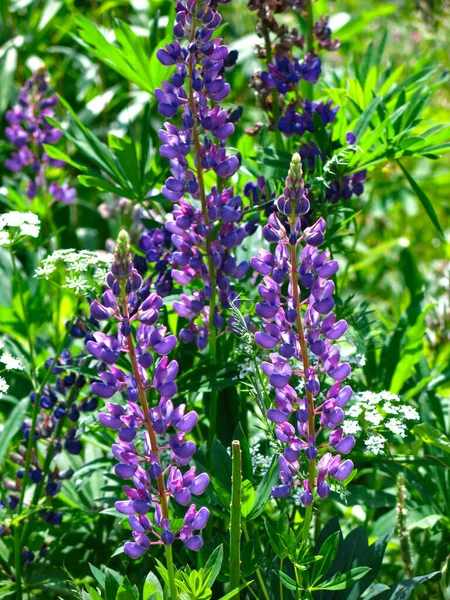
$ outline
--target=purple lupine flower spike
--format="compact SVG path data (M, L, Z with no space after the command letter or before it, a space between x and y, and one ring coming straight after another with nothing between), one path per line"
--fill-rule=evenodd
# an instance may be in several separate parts
M5 135L16 150L5 162L5 166L14 173L28 168L33 177L29 180L26 193L29 199L33 200L40 190L45 190L53 197L53 201L71 205L76 194L75 188L70 188L66 183L60 186L57 182L52 182L48 187L45 176L46 167L62 167L66 165L63 161L50 158L43 148L44 144L51 145L55 144L61 139L63 132L49 123L48 117L54 117L54 108L59 102L58 97L54 94L49 95L48 75L45 69L38 69L21 89L16 105L6 113L5 117L9 124L5 131Z
M301 219L309 211L309 202L305 195L300 155L295 154L292 159L285 187L276 204L277 210L262 231L266 240L277 244L273 254L261 249L251 261L252 267L265 278L258 288L262 302L257 304L256 311L263 319L263 329L255 335L255 342L263 348L271 350L270 361L262 362L262 368L274 390L274 407L267 411L268 419L275 424L275 435L285 449L279 459L280 484L272 489L273 496L279 498L288 495L297 484L302 486L301 502L306 506L312 505L315 493L323 499L330 493L329 478L343 482L351 473L354 464L349 460L341 461L341 454L349 454L355 443L354 437L344 435L341 425L344 419L343 408L352 395L351 387L342 383L350 375L350 366L341 360L338 346L333 343L345 333L348 324L343 320L336 321L333 296L334 284L330 278L338 269L338 261L330 259L329 251L320 252L318 248L324 240L326 222L321 218L309 228L303 229ZM319 446L338 453L327 452L316 462L319 456L318 435L329 430L328 440ZM299 393L293 388L296 376L303 380L304 391ZM325 382L331 383L324 400L318 400ZM310 466L305 473L300 459L303 453ZM284 295L281 286L286 280L288 294ZM295 428L290 421L294 414L297 422Z
M133 540L124 544L124 552L133 558L140 558L152 544L170 545L179 538L191 550L199 550L203 543L199 532L205 527L207 519L198 517L205 514L202 508L196 513L195 505L191 505L186 514L183 527L177 531L171 531L169 508L170 497L183 506L189 505L192 496L203 494L210 481L206 473L196 473L196 466L183 472L182 468L188 466L196 450L194 442L187 435L197 425L199 415L194 411L186 412L186 407L182 404L175 408L172 399L177 392L176 378L178 373L178 363L167 356L177 344L176 336L168 334L166 327L157 324L163 299L156 293L142 293L146 288L131 259L127 233L120 232L114 260L107 278L108 290L103 294L102 303L95 299L91 305L92 317L117 322L117 333L108 335L98 331L86 344L89 351L101 364L99 380L92 384L93 391L102 398L111 399L118 393L126 394L126 404L122 405L112 401L105 404L105 412L99 413L99 421L106 427L117 432L118 437L111 450L118 462L115 467L115 474L122 479L131 481L130 486L125 486L124 491L128 499L116 501L115 508L129 517ZM129 375L115 365L122 354L129 355L131 367ZM148 398L157 394L160 400L154 405L149 405ZM153 522L162 532L155 531L149 515L153 511ZM168 443L159 438L166 435L172 429ZM198 516L191 524L190 516L192 512Z
M205 186L205 173L212 172L221 179L228 180L240 167L239 157L227 153L226 142L234 132L234 124L242 112L225 110L220 104L230 93L230 86L224 79L225 68L233 66L238 54L230 51L220 38L213 38L214 31L222 21L216 6L226 0L205 0L198 4L184 0L176 2L176 16L173 34L176 39L158 50L157 57L164 66L176 66L172 78L155 91L160 115L168 119L159 133L161 156L170 160L171 173L162 189L163 195L176 204L165 227L171 238L172 247L169 259L171 269L165 277L182 287L193 287L192 295L184 294L172 306L181 317L189 321L180 333L180 339L186 343L195 342L200 350L207 346L209 333L224 326L224 319L220 312L228 307L237 296L232 281L244 278L249 266L246 260L238 263L233 252L254 229L248 224L242 224L243 210L241 197L234 193L233 187L213 187L208 191ZM154 262L159 252L155 252L155 232L149 232L142 237L139 245L150 262ZM195 206L195 201L200 201L200 207ZM186 200L189 195L194 202Z

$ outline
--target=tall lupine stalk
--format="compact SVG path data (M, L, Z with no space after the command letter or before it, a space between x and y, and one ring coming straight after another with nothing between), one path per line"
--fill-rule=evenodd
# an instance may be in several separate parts
M224 81L224 69L235 64L237 54L221 44L221 38L212 39L214 30L221 24L216 0L188 0L176 3L176 16L174 30L175 41L158 50L157 55L162 64L176 68L170 82L163 82L162 88L155 91L160 113L169 120L181 112L181 128L167 121L159 134L162 144L160 154L170 160L171 174L162 189L162 194L176 203L172 219L166 223L176 250L173 254L171 275L174 281L186 287L196 280L203 281L203 289L194 291L191 296L182 295L180 302L174 303L174 311L191 322L180 333L180 339L185 342L195 342L200 350L209 344L212 365L216 364L216 336L224 321L219 308L229 308L229 301L237 298L229 278L241 279L245 274L249 265L244 261L238 265L230 251L241 243L245 236L255 231L252 223L240 228L237 224L242 220L242 199L234 195L232 187L223 189L223 183L240 168L237 156L227 156L225 141L234 133L234 122L240 117L240 111L225 110L219 105L230 93L230 85ZM208 448L209 460L216 429L217 411L217 392L212 389L210 398ZM222 183L207 191L205 184L205 173L212 170ZM198 209L184 198L187 193L200 204ZM183 47L178 40L186 40Z
M262 249L251 261L251 266L265 278L258 288L262 301L256 305L256 312L264 319L263 330L255 334L255 341L264 349L272 350L269 362L262 362L262 368L275 392L275 407L268 410L267 416L275 425L275 436L284 449L279 459L281 485L275 486L272 491L273 497L282 498L289 494L297 484L303 487L301 502L306 508L303 535L305 542L308 536L313 504L317 496L325 499L331 490L326 478L344 482L354 468L350 460L341 461L341 455L350 452L356 442L352 436L345 436L340 426L344 419L343 407L351 397L352 391L349 385L342 386L351 371L348 363L341 363L339 348L333 342L341 337L348 327L344 319L336 322L336 315L332 313L334 284L330 279L338 270L337 260L330 260L329 251L319 252L318 248L324 241L326 223L322 217L313 225L302 230L302 218L309 210L309 202L305 195L300 155L295 154L292 159L284 191L277 201L277 210L271 215L262 232L266 240L277 244L274 254ZM318 447L319 434L329 431L328 438ZM328 378L334 382L325 394L323 387ZM296 428L290 421L295 417ZM320 458L318 452L327 450ZM336 451L334 456L328 449Z
M340 41L332 38L332 33L328 23L328 17L320 16L315 22L311 0L249 0L249 8L257 13L257 31L264 41L263 45L258 48L258 56L267 63L262 70L254 73L252 84L259 96L262 108L268 113L271 128L277 133L277 149L283 149L283 143L279 141L279 134L292 139L302 159L303 168L312 173L319 162L328 159L311 136L317 130L317 119L325 128L333 124L340 107L332 105L332 101L320 102L313 100L314 92L313 85L317 83L322 72L322 62L319 56L321 50L334 51L340 47ZM331 181L324 191L325 200L335 204L341 199L348 200L354 195L359 196L363 193L366 171L365 170ZM306 25L306 38L295 29L289 30L285 24L276 20L275 15L285 13L290 10L300 11ZM356 139L352 132L347 133L346 144L353 145ZM311 199L315 194L311 188L307 192ZM255 135L258 128L253 128L247 132ZM297 56L299 49L303 56ZM307 84L300 88L302 81Z
M131 479L134 487L125 486L124 491L128 500L115 502L116 509L127 516L132 529L133 541L125 543L124 550L130 557L137 558L143 555L151 545L164 544L172 599L177 598L172 552L172 543L179 538L190 550L199 551L203 542L198 532L205 527L209 517L209 510L204 507L197 511L194 504L190 505L184 517L184 526L173 533L170 524L169 502L171 497L183 507L190 503L192 495L201 495L210 482L207 473L196 474L195 466L182 473L180 468L188 465L196 450L194 442L185 438L198 422L198 416L193 410L185 415L185 404L174 407L172 400L177 391L176 378L179 366L175 360L169 362L168 355L178 343L175 335L166 335L166 328L156 326L163 300L158 294L150 292L132 263L127 234L122 231L119 235L113 264L107 278L108 288L103 295L101 303L96 300L91 304L91 316L98 321L116 321L118 333L112 336L98 331L86 345L89 352L102 363L99 373L99 381L92 383L92 391L98 396L109 400L118 392L125 392L127 406L107 402L107 412L99 414L101 424L119 433L111 451L120 463L115 466L115 475L126 480ZM131 374L127 374L115 365L122 353L128 356ZM170 426L175 430L168 441L161 438ZM158 404L151 403L155 392L160 396ZM153 522L147 516L153 508ZM132 325L140 323L136 331Z
M24 170L29 170L31 177L28 182L26 195L32 200L38 195L42 196L48 193L53 197L53 201L71 205L77 192L66 183L60 186L57 182L47 183L45 170L49 167L64 167L66 162L50 158L42 146L56 144L61 138L64 133L52 125L47 118L54 118L54 108L59 102L56 94L49 94L48 76L45 69L38 69L21 89L16 105L6 112L6 119L9 124L5 131L6 137L16 149L5 162L5 166L12 172L18 172Z

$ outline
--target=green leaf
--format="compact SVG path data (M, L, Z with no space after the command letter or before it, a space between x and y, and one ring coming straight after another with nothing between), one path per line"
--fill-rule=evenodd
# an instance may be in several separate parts
M148 71L142 63L143 56L144 52L141 39L132 32L124 23L120 23L120 27L115 30L116 38L123 45L123 49L110 43L106 39L93 23L84 17L78 15L75 20L79 28L80 42L85 45L91 54L124 77L126 79L134 83L142 89L151 93L155 87L152 82L150 76L150 67Z
M311 577L312 584L315 585L323 575L327 573L335 557L339 546L340 536L340 532L335 532L324 542L319 551L320 560L317 560L314 565Z
M231 458L226 449L218 439L214 439L212 445L212 456L213 474L224 487L231 493L231 481L232 471Z
M16 433L18 432L23 421L30 401L29 396L21 400L14 408L5 423L0 438L0 464L3 464L4 459L9 449L9 446Z
M242 482L242 488L241 492L242 496L241 509L241 514L245 519L251 512L255 503L255 490L251 482L247 479Z
M444 434L438 430L431 426L425 423L417 425L413 428L412 433L420 438L423 442L431 445L437 447L447 453L450 453L450 439Z
M153 572L149 572L147 576L144 584L143 595L143 600L149 600L153 595L155 600L163 600L164 596L163 590L161 585L157 577Z
M398 165L404 174L414 192L423 206L431 221L443 239L445 239L444 234L440 225L439 220L432 204L428 197L409 173L399 160L397 160Z
M259 516L263 511L271 493L272 487L278 482L278 462L276 457L274 457L271 465L264 475L260 483L256 489L255 503L250 513L248 514L247 519L251 520Z
M93 575L103 590L105 589L105 574L100 570L98 568L91 564L89 564L89 567Z
M342 573L337 573L329 580L323 583L318 586L316 586L312 589L319 590L342 590L347 588L355 582L365 576L371 569L368 567L357 567L350 570L349 572L341 574Z
M117 195L122 195L122 189L116 186L108 180L95 177L88 175L79 175L78 180L82 185L89 188L93 187L101 191L105 191L110 192Z
M380 583L376 584L364 598L364 600L372 600L378 597L386 592L390 590L390 588L383 584L378 584Z
M297 583L289 576L282 571L278 571L278 575L283 585L283 586L292 591L297 591L300 589Z
M17 57L18 55L16 47L10 47L6 53L2 57L0 64L0 79L1 83L0 90L0 118L1 118L9 103L10 95L12 90L12 86L17 65Z
M393 593L389 600L407 600L412 594L417 587L422 584L431 579L435 578L439 575L441 575L440 571L436 571L425 575L416 577L401 582L395 585L393 589Z
M123 581L123 577L117 572L105 566L105 592L107 598L115 598L118 591Z
M231 600L236 597L239 592L243 590L252 583L254 582L252 581L246 582L248 583L243 584L229 592L224 596L222 596L217 600Z
M102 597L95 589L88 585L86 585L86 591L88 592L90 600L102 600Z
M414 366L418 364L423 355L424 347L424 341L426 330L426 317L429 312L436 304L431 304L426 307L419 316L414 324L406 330L406 342L401 350L400 356L394 371L390 385L390 391L394 393L398 394L407 380L413 373Z
M211 588L220 572L221 567L223 559L223 545L221 544L216 548L210 556L204 568L207 574L207 578L205 582L206 587Z

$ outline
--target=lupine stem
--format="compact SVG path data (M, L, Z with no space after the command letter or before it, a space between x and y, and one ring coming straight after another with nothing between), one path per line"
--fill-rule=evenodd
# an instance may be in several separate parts
M309 360L307 346L303 330L300 299L299 295L298 276L296 245L290 245L291 269L291 274L292 292L295 302L297 331L300 345L303 365L303 374L305 385L307 384L307 371L309 368ZM312 394L305 388L308 405L308 434L314 438L315 434L314 401ZM312 514L312 504L306 507L302 538L303 542L307 542ZM314 460L309 461L309 483L312 495L314 493L316 461ZM295 205L292 210L291 219L291 228L294 232L295 218Z
M278 92L275 86L271 91L272 103L272 112L274 121L276 144L277 147L282 150L284 149L283 139L280 132L278 128L278 124L280 116ZM266 24L264 19L262 19L261 22L263 37L264 37L266 56L266 63L272 63L273 61L272 48L271 44L270 35Z
M312 0L306 0L306 26L307 34L306 32L307 52L311 54L314 50L314 36L313 32L314 22ZM313 101L314 91L314 87L312 83L307 83L307 95L309 100Z
M216 363L216 330L213 322L216 304L216 276L211 254L212 239L211 236L210 223L207 206L202 166L201 165L201 151L199 135L197 126L192 77L193 71L193 57L192 53L189 62L189 105L193 120L193 138L195 154L195 162L202 212L207 230L206 239L206 251L211 288L211 295L209 305L208 335L211 361L211 365L213 369ZM210 410L209 419L210 423L209 427L207 445L207 465L211 466L211 461L212 443L216 433L217 415L217 390L211 388L210 397ZM192 27L193 34L196 27Z
M144 415L145 425L149 438L151 450L156 456L160 465L159 450L154 430L150 418L146 392L138 368L133 338L131 333L126 337L127 344L133 375L136 380L140 399ZM170 546L165 546L166 561L171 595L172 600L178 600L177 588L175 581L175 574L173 562L172 549ZM168 503L163 474L157 478L158 491L159 491L161 511L163 518L169 519ZM129 318L127 299L125 292L125 281L122 279L121 292L121 301L123 316Z
M313 32L314 20L313 11L312 0L306 0L306 12L307 40L306 38L307 46L307 52L313 52L314 48L314 37Z
M239 440L233 440L232 445L232 487L230 509L230 592L240 585L240 551L241 529L241 498L242 476L242 455ZM234 596L239 599L239 593Z

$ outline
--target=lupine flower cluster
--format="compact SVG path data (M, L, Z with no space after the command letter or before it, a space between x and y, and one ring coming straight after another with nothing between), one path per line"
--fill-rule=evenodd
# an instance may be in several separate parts
M54 117L54 107L59 103L56 94L49 94L48 76L45 69L38 69L21 89L16 105L10 110L6 112L6 119L10 125L5 129L6 137L16 149L5 162L5 166L12 172L18 172L26 169L30 170L32 177L28 182L26 194L32 200L42 191L51 195L54 201L64 204L71 204L75 197L76 192L74 188L70 188L67 183L60 185L55 181L47 185L45 174L46 168L50 166L59 168L65 166L64 161L54 159L48 156L43 148L43 144L54 145L61 139L63 132L51 125L47 118Z
M202 494L210 482L207 473L196 474L195 465L182 473L182 467L187 467L197 448L186 436L197 424L199 415L194 411L187 412L184 403L175 408L172 399L177 392L178 362L167 357L177 344L176 336L167 334L166 327L157 325L163 298L156 293L150 293L132 262L127 233L121 232L101 303L95 299L90 308L92 317L98 321L116 321L117 333L112 335L97 331L86 345L89 352L100 362L99 379L92 384L92 392L109 401L118 391L126 395L126 406L111 402L106 403L106 411L100 413L99 420L105 426L117 432L118 437L111 450L118 462L115 468L115 475L132 483L123 487L127 499L115 502L116 510L128 516L134 541L125 543L123 551L133 558L138 558L153 544L171 545L178 538L191 550L199 550L203 542L199 533L206 525L209 515L208 508L196 509L195 504L190 504L192 496ZM180 505L189 507L184 517L184 525L177 531L172 531L169 516L169 502L171 497ZM128 355L131 365L131 374L127 374L115 365L123 354ZM151 397L159 399L157 403L149 404ZM135 331L133 323L139 324ZM153 511L152 521L149 515Z
M158 294L163 298L172 292L173 286L173 281L171 273L171 264L174 247L171 240L171 234L169 230L164 227L149 230L141 236L138 243L139 248L145 255L146 260L153 266L154 274L151 283Z
M332 101L319 102L301 98L298 87L302 80L312 84L317 82L321 74L321 63L317 50L336 51L340 45L339 40L331 40L331 31L328 25L328 17L320 17L314 24L307 54L301 60L292 53L295 48L305 49L305 40L296 29L289 31L285 25L279 25L273 15L293 9L304 13L307 9L305 2L290 2L275 0L268 2L251 0L248 6L258 14L258 34L265 39L265 45L258 50L260 58L268 60L267 71L255 72L251 86L257 91L264 109L271 114L272 127L277 129L287 137L303 138L298 149L305 170L312 173L318 164L326 161L326 157L310 136L316 132L318 119L324 127L334 124L339 106L332 106ZM363 193L366 172L362 171L352 175L331 181L325 189L324 198L327 202L336 203L341 199L348 200L354 195L359 196ZM350 145L354 144L355 136L349 131L346 142ZM267 32L272 32L275 36L275 43L271 42ZM246 132L254 135L259 128L253 128ZM307 194L312 198L312 190L308 189Z
M85 376L71 370L71 366L75 365L75 360L68 349L64 349L52 369L52 374L56 375L55 383L48 383L39 396L39 411L34 432L34 441L43 440L47 443L46 458L50 456L50 464L63 449L71 454L79 454L83 448L81 442L77 437L77 424L80 418L80 414L97 410L98 398L81 393L87 382ZM32 455L28 475L31 482L36 485L41 484L45 495L49 498L57 496L61 489L62 481L71 477L73 473L71 470L61 471L55 465L51 470L44 468L35 454ZM20 491L22 478L24 477L27 451L25 445L31 434L31 419L26 418L21 426L24 443L18 450L10 455L11 461L19 466L15 480L4 480L5 487L13 493L8 498L9 507L14 510L18 503L19 499L16 493ZM42 519L51 524L61 524L62 513L51 510L43 509L39 513ZM29 398L33 406L38 396L33 391ZM48 358L45 365L49 370L53 363L53 358Z
M251 221L242 226L242 199L229 187L214 186L208 193L204 185L204 173L213 170L219 178L224 180L232 176L239 167L239 157L227 155L225 141L234 133L234 123L240 118L240 109L226 111L219 105L230 93L230 86L223 78L225 68L235 65L237 54L221 44L221 38L213 39L213 32L221 24L221 17L217 9L217 1L205 1L199 4L190 0L186 2L177 2L174 31L175 41L158 51L157 56L163 65L176 67L171 82L166 82L154 93L159 103L159 113L171 120L181 109L181 128L167 122L159 134L162 143L160 154L170 160L172 175L166 181L161 192L175 204L171 219L165 224L175 249L171 257L171 279L183 286L190 286L197 280L203 283L203 288L181 298L174 306L175 312L191 321L180 333L180 339L185 342L195 342L200 349L206 347L211 326L220 329L224 323L216 298L225 309L236 296L230 279L244 278L248 268L248 262L238 263L231 251L242 243L243 239L255 231L255 224ZM157 258L152 234L141 239L140 246L152 262ZM186 193L201 203L201 208L197 208L183 197ZM167 281L165 265L160 262L163 273L163 286ZM192 152L195 159L191 162L187 159ZM179 44L182 39L186 39L186 45Z
M261 249L251 261L251 266L265 278L258 288L261 300L256 306L256 313L264 319L263 330L255 334L256 343L270 352L270 361L263 362L262 368L275 392L275 407L268 411L267 416L275 425L275 437L285 448L279 459L281 485L273 487L273 495L280 498L289 494L295 485L303 485L302 503L306 506L313 502L314 489L322 499L330 493L329 478L343 482L354 468L351 460L341 460L341 454L348 454L356 442L351 435L345 435L341 425L344 419L343 408L352 395L351 387L343 384L351 371L349 363L341 362L338 345L333 343L346 332L347 324L344 320L336 321L333 296L334 284L330 278L338 271L338 261L330 259L329 251L320 252L318 248L323 244L326 223L322 217L302 231L301 219L309 210L309 202L305 195L300 155L296 154L292 159L284 191L277 201L277 211L271 215L262 232L266 240L277 245L274 253ZM318 447L318 436L323 432L329 432L326 442ZM327 451L318 461L319 449L326 447L337 454ZM327 377L333 382L325 394L323 387Z

